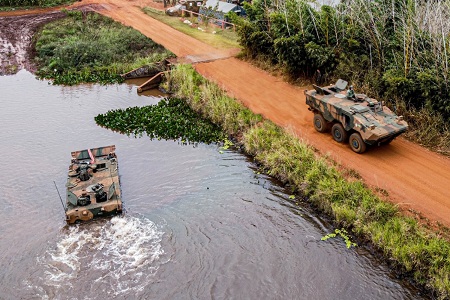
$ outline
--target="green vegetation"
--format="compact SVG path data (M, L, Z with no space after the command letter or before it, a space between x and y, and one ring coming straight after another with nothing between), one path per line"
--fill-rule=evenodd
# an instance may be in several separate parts
M125 27L119 23L95 13L83 13L79 11L69 11L66 18L46 24L35 36L35 43L36 55L35 60L39 67L37 75L42 78L52 79L55 84L71 85L83 82L118 83L123 81L120 74L141 66L163 60L172 54L137 31L129 27Z
M324 158L317 157L313 149L303 143L294 135L252 113L213 84L200 77L190 66L180 65L170 74L166 87L179 97L184 97L191 107L205 117L222 126L228 134L233 134L248 154L253 155L263 166L268 174L277 178L291 186L293 190L301 195L321 211L333 217L337 225L362 238L370 241L388 257L390 261L412 276L418 282L431 290L441 299L450 297L450 243L432 231L421 225L415 219L401 215L396 206L382 200L366 187L362 181L356 178L349 180ZM340 231L348 238L347 232Z
M335 229L334 233L332 233L328 234L321 238L322 241L325 241L331 238L335 238L335 237L339 236L343 238L346 244L346 247L349 248L353 246L354 247L358 246L357 245L356 243L352 242L346 230L344 229Z
M395 1L379 0L375 1L351 0L334 7L324 5L318 8L313 3L306 0L256 0L244 5L248 15L247 19L234 17L233 22L239 25L238 34L246 56L264 61L284 70L293 79L302 78L312 78L316 71L320 69L322 76L321 81L327 84L334 82L339 77L351 82L357 90L384 101L392 108L396 106L399 114L404 114L405 119L412 124L410 138L428 146L450 152L450 58L449 54L450 40L448 21L450 6L448 1L413 1L407 0ZM426 121L432 121L433 127Z
M5 11L17 9L22 9L36 7L51 7L66 4L70 4L76 1L74 0L0 0L0 11Z
M229 149L230 146L234 146L233 142L228 139L225 139L222 147L220 147L220 149L219 153L221 154L225 153L222 151L225 150Z
M109 111L105 114L101 114L95 117L95 120L98 125L129 135L142 136L144 133L152 139L157 138L180 140L187 142L201 142L208 143L217 142L225 139L225 136L220 128L209 121L199 118L198 114L191 109L185 101L175 98L168 98L161 101L156 105L141 107L134 107Z
M227 29L223 30L220 28L209 26L207 29L205 26L201 26L197 24L195 27L191 27L181 21L179 17L173 17L165 15L165 13L155 9L148 7L144 7L143 11L150 16L155 19L168 25L173 28L190 36L205 43L217 48L240 48L238 41L238 34L231 29ZM190 20L193 24L198 23L197 17L186 17L185 19ZM198 26L205 28L205 32L198 30ZM217 33L212 34L213 30Z

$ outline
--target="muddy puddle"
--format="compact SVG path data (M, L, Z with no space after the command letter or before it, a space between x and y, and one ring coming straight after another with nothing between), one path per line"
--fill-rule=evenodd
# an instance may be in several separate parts
M0 75L7 75L14 74L23 69L31 71L36 71L34 66L31 62L31 49L33 41L33 35L40 26L52 20L63 18L66 14L57 8L48 8L48 9L33 13L15 16L15 11L0 13ZM95 5L81 5L76 9L83 12L94 11L99 6Z

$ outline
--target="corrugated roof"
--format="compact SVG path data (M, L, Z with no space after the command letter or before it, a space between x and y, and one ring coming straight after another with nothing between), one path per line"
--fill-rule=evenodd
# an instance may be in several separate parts
M221 1L215 0L207 0L207 1L204 6L206 8L210 8L214 9L217 7L217 11L225 13L227 13L234 10L238 6L235 4L229 3Z

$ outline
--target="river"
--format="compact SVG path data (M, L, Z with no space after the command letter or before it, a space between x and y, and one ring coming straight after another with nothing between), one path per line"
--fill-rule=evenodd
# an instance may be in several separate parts
M0 177L0 299L424 299L423 295L405 280L397 279L383 261L371 255L365 247L346 248L344 241L338 238L321 241L321 237L333 231L333 227L299 199L290 199L288 191L266 176L259 173L251 159L232 149L223 151L216 145L182 145L177 142L130 137L97 126L93 117L110 109L156 104L163 96L156 91L139 97L135 86L128 84L107 86L85 85L74 87L54 86L45 81L36 80L33 75L24 70L13 76L0 76L0 151L2 158ZM63 196L66 177L71 151L112 144L116 145L125 211L121 216L69 227L65 225L63 210L54 182Z

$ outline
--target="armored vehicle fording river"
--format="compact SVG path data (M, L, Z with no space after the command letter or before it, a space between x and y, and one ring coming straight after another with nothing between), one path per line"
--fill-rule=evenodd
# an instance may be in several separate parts
M398 116L382 103L364 94L354 94L352 87L346 92L347 82L339 78L335 85L320 87L313 84L314 90L305 90L306 103L309 107L308 109L314 113L314 117L313 121L315 129L320 132L327 132L331 126L331 132L334 139L338 142L344 143L348 140L351 148L355 153L364 153L368 145L378 145L390 143L393 139L406 131L408 127L402 116Z
M118 163L115 151L115 145L102 147L72 152L72 159L69 168L67 184L67 202L65 210L66 218L67 223L71 224L92 219L96 217L122 213L122 208L121 193L118 172Z

